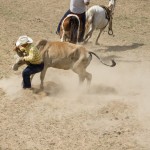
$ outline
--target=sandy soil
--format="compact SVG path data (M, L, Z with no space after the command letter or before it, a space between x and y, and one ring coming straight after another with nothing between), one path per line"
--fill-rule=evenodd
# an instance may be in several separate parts
M150 45L149 41L150 33L149 0L139 0L135 1L131 0L126 1L118 0L115 11L113 26L115 37L108 36L106 28L99 41L100 45L94 45L98 31L95 31L93 36L85 46L88 49L95 52L105 60L112 58L117 62L116 67L110 68L101 64L95 57L87 70L92 73L93 77L91 88L87 91L84 83L83 87L78 87L78 79L77 75L70 71L59 70L50 68L46 75L44 91L38 91L39 85L39 74L37 74L33 80L34 91L21 90L21 74L22 70L25 66L21 68L17 72L13 72L11 67L15 60L13 50L14 44L20 35L28 34L35 42L40 39L44 38L52 41L60 39L55 33L57 25L62 15L68 8L69 4L69 0L62 1L46 0L42 1L32 0L0 0L0 47L1 51L0 60L0 150L150 150L150 86ZM90 6L97 4L102 4L107 5L107 1L92 0Z

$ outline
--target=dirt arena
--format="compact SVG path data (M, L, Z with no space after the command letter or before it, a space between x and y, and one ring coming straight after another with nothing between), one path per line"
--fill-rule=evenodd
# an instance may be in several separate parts
M0 60L0 150L150 150L150 44L149 40L150 36L150 14L149 10L150 0L117 0L113 23L114 37L108 35L106 29L101 36L99 40L100 45L93 45L98 34L98 30L94 32L93 36L85 46L89 50L98 54L102 59L106 61L113 58L117 63L116 67L111 68L103 65L94 57L87 70L92 73L93 77L90 90L86 92L85 83L82 88L78 86L78 76L71 71L67 71L49 68L45 78L45 88L42 92L22 90L21 85L21 72L25 66L14 72L11 67L15 61L13 49L16 41L20 35L27 35L33 38L35 42L43 38L53 41L60 38L55 34L58 22L69 6L69 0L60 1L52 0L36 1L38 0L0 0L0 47L1 51ZM108 0L92 0L90 6L97 5L108 5ZM33 88L38 89L40 83L38 73L33 80Z

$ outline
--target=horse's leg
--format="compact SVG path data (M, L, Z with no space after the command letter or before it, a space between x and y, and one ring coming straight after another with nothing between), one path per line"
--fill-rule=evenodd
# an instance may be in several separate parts
M91 37L92 37L92 32L93 34L94 28L92 24L91 23L89 31L85 37L84 41L86 44Z
M98 40L101 34L104 29L103 27L101 30L100 28L100 31L96 40L95 45L98 45L98 43L99 45Z
M40 88L43 89L44 88L43 83L47 69L49 67L45 66L44 67L44 68L41 72L40 77L41 83Z

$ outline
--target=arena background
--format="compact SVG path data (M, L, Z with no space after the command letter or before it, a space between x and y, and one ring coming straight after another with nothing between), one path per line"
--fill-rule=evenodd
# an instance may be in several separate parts
M99 40L100 45L93 45L98 34L98 30L94 32L93 36L85 46L89 50L97 53L105 62L111 58L115 59L117 64L115 68L110 68L101 64L94 56L92 62L87 70L93 74L93 78L90 90L87 92L84 87L78 87L78 76L71 71L60 70L49 68L45 80L45 90L42 92L23 90L21 88L21 74L22 70L25 66L20 68L16 73L11 68L15 61L13 49L16 41L20 35L27 35L33 38L34 42L44 38L51 41L60 40L55 33L58 23L63 14L69 7L69 0L46 0L42 1L34 0L0 0L0 47L1 51L0 60L0 150L150 150L150 108L149 110L150 103L149 99L150 95L150 44L149 40L150 36L150 18L149 13L150 0L117 0L113 22L114 37L108 35L106 29L101 36ZM109 0L91 0L90 7L94 5L107 5ZM36 90L40 85L39 75L36 75L33 81L33 86Z

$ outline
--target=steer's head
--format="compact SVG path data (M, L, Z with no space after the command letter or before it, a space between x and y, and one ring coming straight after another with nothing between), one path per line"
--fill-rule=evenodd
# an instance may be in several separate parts
M25 61L21 59L22 58L15 55L15 57L17 57L15 62L12 67L13 70L16 71L17 71L19 67L27 63Z
M17 47L16 47L12 50L20 57L22 57L26 55L26 54Z

